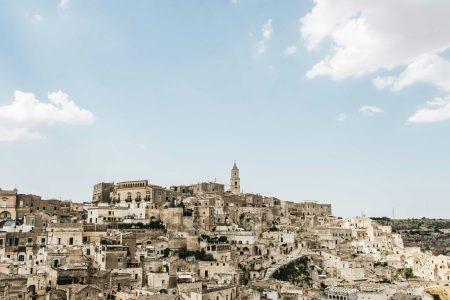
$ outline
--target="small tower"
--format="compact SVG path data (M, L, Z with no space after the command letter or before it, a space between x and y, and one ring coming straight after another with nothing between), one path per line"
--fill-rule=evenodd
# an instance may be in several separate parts
M234 164L232 169L231 170L230 186L230 190L232 194L239 195L240 193L240 185L239 170L236 164L236 161L234 161Z

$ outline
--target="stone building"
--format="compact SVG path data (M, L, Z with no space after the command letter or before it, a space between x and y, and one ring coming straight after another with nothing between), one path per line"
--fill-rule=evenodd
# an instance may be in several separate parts
M327 298L329 299L350 300L356 300L358 299L357 290L353 288L344 287L332 286L334 287L329 287L326 291Z
M66 201L54 199L44 200L39 196L33 195L17 194L17 216L20 220L26 213L44 213L50 216L55 216L59 220L64 217L69 219L71 210L71 201Z
M235 160L232 170L231 168L230 187L230 191L232 194L239 195L241 192L240 187L240 183L239 170L236 164L236 162Z
M214 287L208 288L204 288L200 291L196 292L191 292L191 300L232 300L236 298L237 296L237 289L235 285L227 285L229 286Z
M102 183L95 184L93 188L92 205L95 206L99 203L109 203L110 201L110 195L113 190L114 186L114 183L110 183L100 182Z
M0 189L0 220L5 220L10 219L15 220L16 218L16 209L17 193L17 189L9 190L4 190Z
M331 216L332 214L331 208L331 204L323 204L316 201L303 201L305 202L297 203L292 203L289 207L289 212L294 215L299 216L305 217L310 216L315 216L324 217Z
M219 183L213 182L202 182L204 183L200 183L192 185L192 191L194 195L212 194L216 194L220 195L224 193L224 185Z

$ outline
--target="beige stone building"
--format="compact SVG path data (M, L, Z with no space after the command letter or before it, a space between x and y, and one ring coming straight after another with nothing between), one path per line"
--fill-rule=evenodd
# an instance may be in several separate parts
M94 206L98 204L99 203L109 203L110 201L110 195L114 188L114 183L110 183L100 182L102 183L95 184L93 188L92 205Z
M195 184L192 187L193 194L197 195L210 194L216 194L220 195L224 193L224 185L219 183L213 182L205 182L201 183Z
M296 203L292 203L292 201L289 207L289 212L294 215L299 216L305 217L310 216L317 216L322 217L331 216L332 214L331 208L331 204L323 204L316 201L313 201L309 200L304 202Z
M213 287L202 289L201 291L195 292L191 292L191 299L189 300L232 300L236 298L237 296L237 289L235 285L230 285L228 286Z
M236 164L236 162L235 160L232 170L231 168L230 187L230 191L232 194L239 195L241 192L240 179L239 174L239 170Z
M0 220L4 220L11 219L13 220L16 219L16 207L17 193L17 189L11 190L4 190L0 189Z

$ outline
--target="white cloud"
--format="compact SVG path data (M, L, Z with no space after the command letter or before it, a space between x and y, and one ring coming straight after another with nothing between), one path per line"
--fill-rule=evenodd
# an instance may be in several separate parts
M394 76L385 76L381 77L379 76L372 80L373 85L380 89L387 88L393 85L396 80L396 77Z
M300 30L309 50L316 50L322 45L326 47L327 52L323 58L308 71L307 78L313 78L320 75L329 75L334 79L338 79L370 73L382 69L390 70L395 67L413 64L416 60L424 55L429 55L439 53L450 46L450 27L448 23L450 12L450 6L447 0L416 0L412 1L372 0L314 0L315 4L312 10L302 18Z
M297 46L290 46L285 49L285 54L286 56L290 56L296 54L298 49L297 50Z
M58 7L59 8L63 10L67 8L68 8L68 7L70 4L70 0L59 0Z
M340 113L336 119L336 121L340 122L341 123L345 122L347 120L348 116L344 113Z
M42 15L35 13L37 14L32 14L26 13L25 16L29 21L34 22L42 22L44 18L43 17Z
M262 37L260 41L256 44L255 49L257 55L261 54L265 52L268 46L268 44L272 36L273 32L272 19L270 19L262 26L261 33L262 33Z
M38 139L44 136L31 128L47 125L61 124L76 125L91 125L95 120L94 115L88 110L78 107L73 101L69 99L69 96L61 91L48 93L49 102L42 102L35 98L34 94L14 91L14 101L10 104L0 106L0 141L12 141L22 139Z
M446 98L436 98L435 100L427 102L426 107L419 108L413 115L408 118L408 122L413 123L431 123L438 122L450 119L450 95Z
M42 139L43 137L40 133L32 131L31 131L27 128L1 128L0 126L0 142L9 142L19 140L35 140Z
M428 53L419 57L406 67L404 71L400 73L397 77L394 76L378 77L373 80L374 85L379 88L390 88L395 91L398 91L417 82L421 82L430 83L443 90L450 91L450 62L438 55L432 53Z
M374 106L369 106L365 105L367 106L362 106L359 110L360 113L364 115L371 116L376 114L383 113L383 110L378 107Z

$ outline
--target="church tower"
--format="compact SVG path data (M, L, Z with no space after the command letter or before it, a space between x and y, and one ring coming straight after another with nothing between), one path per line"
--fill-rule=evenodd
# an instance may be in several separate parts
M234 161L234 164L232 169L231 170L230 186L230 190L232 194L239 195L240 193L240 185L239 170L236 164L236 161Z

